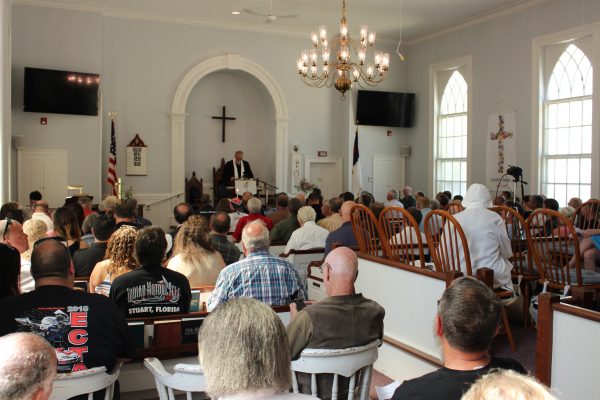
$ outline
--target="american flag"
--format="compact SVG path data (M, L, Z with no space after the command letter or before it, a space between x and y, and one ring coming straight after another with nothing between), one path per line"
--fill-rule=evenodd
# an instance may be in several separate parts
M115 130L114 119L111 119L111 139L109 155L109 159L107 177L107 181L112 187L112 194L116 196L117 194L117 189L116 185L117 181L116 166L116 139Z

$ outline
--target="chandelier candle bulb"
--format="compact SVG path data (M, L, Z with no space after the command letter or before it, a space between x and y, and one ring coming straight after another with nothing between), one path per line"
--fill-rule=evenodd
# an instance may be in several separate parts
M360 33L361 43L365 41L367 38L368 27L365 25L364 24L361 28Z
M373 46L375 42L376 34L375 32L371 32L368 36L368 41L370 46Z
M327 31L326 26L323 25L319 27L319 31L320 37L322 40L326 40L327 36Z
M318 35L317 34L313 32L311 35L311 38L313 42L314 47L317 48L319 43L318 39Z

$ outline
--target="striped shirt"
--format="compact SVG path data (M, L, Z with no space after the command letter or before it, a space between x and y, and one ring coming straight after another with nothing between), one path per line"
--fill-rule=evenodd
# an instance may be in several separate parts
M257 250L248 255L245 259L230 265L221 271L217 280L215 289L208 303L208 310L212 311L218 304L223 303L232 298L243 297L251 297L270 305L286 305L290 303L290 298L296 291L299 299L304 300L308 297L298 274L293 265L282 259L272 255L266 250Z

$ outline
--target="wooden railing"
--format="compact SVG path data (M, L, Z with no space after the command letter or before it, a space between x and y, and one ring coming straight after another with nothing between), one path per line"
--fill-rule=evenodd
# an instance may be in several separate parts
M184 201L184 192L175 194L169 196L144 205L144 217L150 220L154 225L158 225L166 232L170 231L170 226L174 225L175 223L173 215L173 209L176 204Z

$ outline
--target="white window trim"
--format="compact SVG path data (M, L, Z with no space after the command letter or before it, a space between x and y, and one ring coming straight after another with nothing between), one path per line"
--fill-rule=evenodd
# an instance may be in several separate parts
M594 23L546 35L533 39L532 62L532 123L531 164L530 193L541 193L542 175L542 158L543 150L542 146L543 128L543 111L545 95L544 68L544 51L545 47L562 43L570 42L590 35L592 39L592 54L588 55L593 67L593 90L592 99L593 103L592 128L592 147L591 198L598 198L600 194L600 109L598 105L600 90L600 23Z
M429 179L428 184L434 196L436 192L436 160L434 156L435 150L437 130L437 122L439 110L439 104L443 93L438 93L437 86L438 72L449 70L454 70L465 66L466 72L462 74L468 86L467 113L467 187L471 184L471 172L472 164L471 160L472 150L472 111L473 97L472 68L472 55L462 57L430 65L429 73L430 71L429 81L430 85L429 118Z

